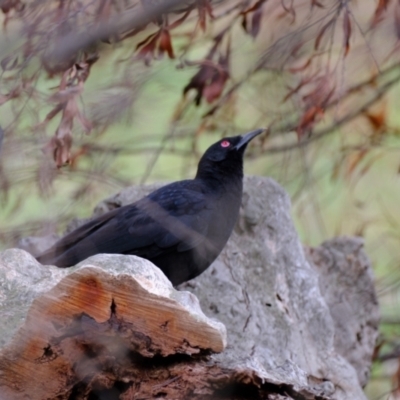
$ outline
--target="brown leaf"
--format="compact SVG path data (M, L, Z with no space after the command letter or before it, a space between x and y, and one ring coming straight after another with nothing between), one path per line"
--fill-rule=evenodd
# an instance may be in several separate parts
M208 110L207 112L202 115L202 118L206 118L211 116L215 114L221 107L222 105L226 105L226 104L230 99L234 98L233 94L234 94L236 88L235 87L231 87L225 92L224 97L224 102L220 102L215 105Z
M189 8L184 14L183 16L172 23L168 26L168 29L171 30L182 24L186 19L188 17L192 10L192 8Z
M333 95L335 91L335 85L330 81L329 75L324 75L315 79L314 85L312 89L308 91L308 93L302 96L303 102L308 106L318 105L320 108L324 109Z
M392 376L391 379L392 379L393 391L392 391L394 398L397 398L400 394L400 364L399 362L397 368L395 372Z
M21 93L21 86L17 86L11 90L8 94L4 95L1 95L0 93L0 105L1 105L10 100L18 97Z
M382 20L382 16L385 11L386 11L389 4L391 0L379 0L378 3L377 7L375 10L374 16L372 22L372 27L374 27Z
M44 121L40 124L42 125L46 124L48 122L56 116L59 112L63 110L64 106L63 104L57 104L46 116Z
M250 33L253 38L256 38L260 30L260 26L262 18L263 11L262 8L263 4L262 3L258 9L253 13L252 20L252 24Z
M332 18L329 22L324 25L318 34L315 41L314 49L317 50L319 49L321 41L326 32L330 27L334 25L335 20L333 19Z
M321 3L317 0L311 0L311 8L316 7L321 8L325 8L322 3Z
M377 113L365 112L365 116L368 120L372 127L375 132L380 131L382 131L386 126L386 109L385 111L384 109Z
M381 350L383 346L384 345L386 344L386 340L381 337L377 340L379 340L375 345L375 346L372 357L372 361L376 361L379 356Z
M229 72L220 65L209 62L206 64L201 66L200 70L196 73L185 87L183 91L184 95L191 89L195 89L197 92L195 99L195 104L199 105L203 96L209 104L219 98L229 77Z
M111 4L110 0L101 0L100 3L97 13L97 19L100 20L105 21L110 17L111 13Z
M241 25L245 32L248 33L248 27L247 18L247 14L243 14L242 19Z
M61 90L59 91L50 97L50 101L52 101L60 103L65 103L74 98L82 93L83 88L79 86L73 86L69 87L65 88L67 89Z
M137 57L143 59L146 65L149 65L151 60L155 58L156 49L158 52L158 56L162 57L164 53L168 54L169 58L173 59L175 57L174 55L170 33L168 28L163 27L157 32L150 35L144 40L137 45L136 49L142 48L138 51Z
M311 64L313 57L310 57L306 62L305 64L299 67L295 67L289 68L289 72L294 73L301 72L308 68Z
M289 88L290 90L287 95L283 98L282 103L284 103L291 97L295 94L299 92L303 87L309 83L314 79L316 74L313 74L312 76L305 78L301 79L301 80L297 86L292 89Z
M78 112L76 116L79 121L81 124L86 134L89 134L93 128L93 124L80 112Z
M50 141L43 150L46 152L51 152L54 160L56 164L57 168L59 168L69 163L70 161L70 153L72 142L72 137L70 133L66 133L61 137L56 136L58 135L52 137Z
M298 140L301 140L306 133L310 132L315 123L318 122L323 115L324 114L324 110L319 106L311 106L303 115L299 124L296 129L297 137L298 135Z
M17 66L18 62L18 56L13 59L13 54L2 59L0 63L1 67L3 71L9 71L13 69Z
M294 7L294 0L285 0L281 0L281 3L282 7L285 11L287 13L291 15L292 15L293 19L293 23L296 17L296 13ZM286 2L288 1L289 3L287 6Z
M19 0L4 0L0 1L0 8L4 14L8 14L12 9L15 9L17 11L21 11L24 9L25 5Z
M254 5L247 9L241 12L241 14L245 15L254 11L255 11L267 1L268 0L258 0Z
M212 9L212 7L209 0L197 0L197 4L199 23L200 27L204 32L206 29L206 19L207 13L211 19L213 18Z
M368 153L369 152L365 149L360 149L360 150L352 152L347 158L347 162L346 175L347 177L353 174L354 171Z
M262 8L264 4L267 0L258 0L254 5L240 13L243 17L242 18L242 26L246 33L248 33L255 38L258 34L260 30L261 19L262 15ZM248 28L247 19L247 15L252 12L252 16L251 21L252 21L250 31Z
M199 70L185 87L183 91L184 96L190 89L194 89L198 92L195 98L195 104L199 105L205 91L205 97L208 102L212 102L221 95L223 89L226 82L229 77L230 44L230 39L228 43L225 57L221 53L217 62L212 61L215 56L225 34L226 30L224 30L214 38L214 44L210 50L205 60L200 62L201 66Z
M89 149L87 145L82 145L74 154L70 155L69 165L72 170L76 168L79 160L80 159L84 156L89 153Z
M59 84L58 91L50 97L50 101L57 103L47 115L39 127L43 127L59 113L62 112L61 119L54 136L45 147L44 151L51 152L57 167L60 167L70 162L70 153L73 140L72 137L72 131L75 119L79 121L86 133L90 133L93 124L80 112L78 105L78 100L84 89L84 83L88 78L92 65L98 60L98 55L95 53L83 53L80 61L72 65L69 69L64 72Z
M395 27L396 34L398 39L400 39L400 2L397 2L396 6L395 11L394 19Z
M9 99L10 98L6 95L1 95L0 93L0 106L7 102Z
M157 32L152 34L151 34L148 36L142 41L137 44L136 49L137 50L141 47L142 47L147 43L151 42L152 40L153 39L158 36L159 32Z
M224 88L225 84L229 77L228 73L224 72L220 72L218 71L214 76L210 84L206 85L204 89L203 94L204 97L208 103L211 103L220 97Z
M345 47L345 51L344 55L345 57L347 56L350 49L350 39L352 30L351 27L350 13L348 8L346 8L346 11L344 15L343 25L344 35Z
M211 81L214 75L214 68L209 65L202 65L199 70L192 78L187 85L183 88L183 94L186 95L189 90L194 89L198 92L195 98L195 103L197 106L200 105L203 94L204 89L207 81Z

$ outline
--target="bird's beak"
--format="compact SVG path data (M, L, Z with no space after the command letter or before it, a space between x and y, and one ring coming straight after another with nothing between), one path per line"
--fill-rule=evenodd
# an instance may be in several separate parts
M237 146L234 146L234 149L238 150L252 140L252 139L260 134L266 130L264 129L258 129L244 134L238 144L235 145Z

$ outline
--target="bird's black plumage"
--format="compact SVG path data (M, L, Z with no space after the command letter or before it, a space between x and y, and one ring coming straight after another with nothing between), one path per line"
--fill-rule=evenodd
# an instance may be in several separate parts
M161 269L175 286L202 273L217 257L230 237L238 216L242 195L243 165L243 155L248 142L264 130L256 130L242 136L231 137L222 139L208 148L199 163L195 179L175 182L160 188L135 203L116 209L90 221L64 237L51 248L36 259L43 264L51 264L61 267L69 267L95 254L102 253L132 254L148 259Z

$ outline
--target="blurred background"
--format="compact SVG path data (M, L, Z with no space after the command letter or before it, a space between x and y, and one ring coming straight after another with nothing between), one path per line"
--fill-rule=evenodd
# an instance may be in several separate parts
M129 185L193 178L200 155L214 140L262 127L268 132L248 149L244 172L275 178L291 195L293 218L304 245L316 246L326 239L341 235L361 235L373 265L382 314L381 337L377 345L371 380L365 391L370 399L400 398L400 212L400 62L400 3L396 0L263 0L170 0L4 0L0 2L2 31L0 39L0 250L16 245L21 237L62 233L71 218L89 216L97 202Z

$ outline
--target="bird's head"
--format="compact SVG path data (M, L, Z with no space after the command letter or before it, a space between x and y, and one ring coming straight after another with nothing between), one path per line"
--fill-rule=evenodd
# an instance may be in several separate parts
M238 169L242 170L244 152L249 142L255 137L264 132L264 129L258 129L239 136L229 137L223 138L209 147L200 160L196 177L200 177L204 174L208 174L213 171L216 172L219 170L228 172L234 169Z

